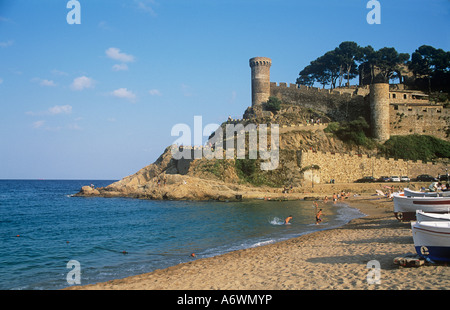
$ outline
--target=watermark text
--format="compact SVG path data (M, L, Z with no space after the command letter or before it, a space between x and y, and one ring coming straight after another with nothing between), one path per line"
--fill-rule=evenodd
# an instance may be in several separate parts
M77 24L81 24L81 5L79 1L75 0L69 0L66 5L67 9L71 9L67 14L66 19L68 24L70 25Z
M368 0L366 7L367 9L371 9L368 13L366 17L367 23L370 24L381 24L381 5L379 1L375 0L370 0L369 2Z

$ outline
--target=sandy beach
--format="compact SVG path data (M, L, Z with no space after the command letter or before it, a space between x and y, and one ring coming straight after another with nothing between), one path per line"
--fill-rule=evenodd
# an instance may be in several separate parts
M428 265L417 267L400 267L392 262L395 257L415 252L409 223L399 223L392 214L393 202L386 199L367 195L345 200L349 205L358 209L368 216L353 220L340 228L320 231L288 240L254 248L236 251L214 257L195 260L165 269L117 280L82 286L74 286L66 289L99 290L418 290L445 290L450 288L450 268L443 265ZM367 280L368 273L373 269L367 268L367 262L374 260L380 262L380 283L370 285Z

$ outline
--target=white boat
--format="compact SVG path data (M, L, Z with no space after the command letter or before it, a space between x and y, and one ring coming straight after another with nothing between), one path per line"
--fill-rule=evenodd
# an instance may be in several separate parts
M438 213L430 213L424 212L420 210L417 210L416 213L416 218L418 222L429 221L449 221L450 223L450 213L442 213L444 214Z
M414 191L408 188L404 188L404 196L413 197L440 197L438 196L445 197L450 197L450 191L438 192L428 192Z
M438 222L426 221L424 222L412 222L411 224L414 244L417 254L426 259L431 261L448 262L450 261L450 222Z
M410 197L406 196L402 193L394 193L393 197L394 203L394 214L396 218L400 221L410 221L416 219L416 211L421 210L425 212L436 213L447 213L450 208L450 197Z

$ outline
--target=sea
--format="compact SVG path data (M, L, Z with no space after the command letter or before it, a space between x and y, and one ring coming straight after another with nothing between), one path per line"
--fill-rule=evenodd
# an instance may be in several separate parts
M116 180L0 180L0 290L57 290L73 285L83 285L112 280L149 272L202 258L214 256L241 249L256 247L288 239L320 230L339 227L353 219L364 216L361 212L342 203L318 203L325 215L322 223L315 225L315 209L312 201L267 201L263 199L243 202L191 201L160 201L125 198L73 197L85 184L101 187L111 184ZM288 225L284 225L284 219L289 216L293 217Z

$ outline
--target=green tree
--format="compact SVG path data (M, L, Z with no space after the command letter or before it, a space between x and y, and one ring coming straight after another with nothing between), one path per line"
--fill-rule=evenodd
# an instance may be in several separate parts
M276 97L270 96L268 100L265 104L265 109L268 111L276 112L280 110L281 108L281 101L280 99Z
M326 85L331 84L331 88L334 88L340 73L340 66L337 55L335 51L329 51L315 60L311 61L309 65L304 68L299 74L300 76L297 80L297 84L312 86L314 82L318 82L324 89Z
M363 49L356 43L352 41L345 41L340 44L335 50L334 56L336 59L336 61L345 72L345 77L342 73L340 77L344 77L347 79L347 86L351 85L350 84L350 80L357 76L358 73L357 68L358 66L356 62L361 60L363 56Z
M431 92L432 88L432 81L436 81L439 88L439 84L445 85L448 84L450 75L450 52L446 52L441 49L437 49L431 46L427 45L422 45L412 54L410 64L409 62L409 67L413 72L416 78L422 76L426 78L428 82L428 91Z
M398 53L393 47L389 48L385 47L377 51L376 59L377 61L377 66L380 70L380 73L382 77L384 82L389 82L389 80L395 78L398 71L400 71L400 67L402 64L406 64L410 56L406 53Z

